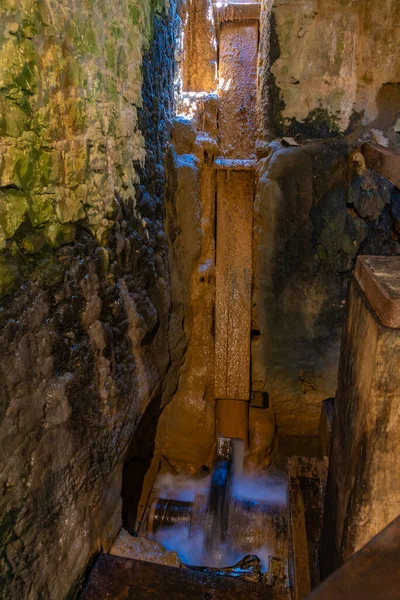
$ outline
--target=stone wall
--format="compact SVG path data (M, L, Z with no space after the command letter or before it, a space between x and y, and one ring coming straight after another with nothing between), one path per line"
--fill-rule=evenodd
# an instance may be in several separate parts
M322 400L335 395L341 330L346 307L345 302L347 283L358 254L400 254L400 192L386 180L367 169L360 152L351 152L346 140L329 143L321 141L299 147L286 148L277 142L271 144L270 155L259 162L260 177L255 209L254 245L253 328L255 333L252 344L253 368L253 388L268 392L275 408L279 432L284 434L317 435Z
M169 324L171 304L166 236L163 229L164 174L162 160L173 100L174 4L166 11L161 3L147 1L95 2L88 0L60 0L52 3L6 0L0 8L0 288L1 292L0 393L0 597L20 599L64 598L74 590L94 553L109 548L121 525L121 482L123 461L137 425L148 404L163 396L171 363ZM146 75L142 94L142 65ZM176 328L175 339L183 334Z
M262 5L259 71L259 104L261 123L259 151L259 185L255 209L254 247L253 388L268 391L276 412L278 429L282 434L317 435L322 400L335 395L338 359L347 285L357 254L399 254L399 191L367 168L359 149L361 141L382 134L395 150L400 144L396 123L400 114L400 61L397 49L400 39L398 2L388 0L379 6L370 1L324 0L265 0ZM295 136L299 146L286 147L278 142L266 143L283 135Z
M314 138L334 135L358 124L365 126L377 122L382 126L382 121L388 120L387 127L392 127L399 109L400 83L400 58L397 49L400 43L400 6L397 0L386 0L379 4L370 0L275 0L263 0L262 53L261 68L264 74L261 89L263 108L264 126L271 134L300 133Z

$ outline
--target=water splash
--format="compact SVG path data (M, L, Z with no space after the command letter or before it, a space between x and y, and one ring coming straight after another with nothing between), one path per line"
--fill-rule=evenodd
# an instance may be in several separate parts
M280 527L281 516L285 515L286 499L286 480L284 476L274 475L264 472L249 474L240 474L240 470L232 478L229 522L228 529L229 534L224 541L220 540L216 547L206 545L204 529L194 529L189 526L181 526L159 529L153 537L169 550L177 552L182 562L188 564L220 568L230 566L242 559L245 554L255 554L261 559L263 573L268 570L268 558L272 555L282 554L283 543L275 529ZM165 474L158 476L155 485L156 492L160 497L195 503L196 498L204 498L202 509L205 512L205 506L210 493L211 475L199 479L187 476ZM197 514L197 522L202 521Z

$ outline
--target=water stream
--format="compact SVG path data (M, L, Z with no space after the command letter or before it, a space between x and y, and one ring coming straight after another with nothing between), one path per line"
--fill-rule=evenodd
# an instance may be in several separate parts
M160 503L164 510L159 509L157 526L154 531L153 538L163 544L166 548L177 552L182 562L187 564L220 568L235 564L247 555L258 555L264 572L268 569L268 557L273 556L284 557L286 541L286 482L284 476L263 472L248 474L242 472L242 457L235 461L235 455L240 454L228 438L220 438L213 467L211 474L198 478L167 474L158 476L154 487L159 498L171 501L169 505Z

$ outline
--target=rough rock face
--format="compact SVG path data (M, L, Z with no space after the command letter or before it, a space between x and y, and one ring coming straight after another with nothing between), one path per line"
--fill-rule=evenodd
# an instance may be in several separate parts
M378 4L372 0L309 0L300 3L296 0L265 0L263 4L262 27L261 64L263 72L261 91L265 128L271 132L303 133L312 137L331 136L343 131L358 121L364 125L387 118L392 121L386 125L394 126L399 106L400 58L397 49L400 42L400 29L396 26L400 17L400 6L397 0L391 0Z
M252 367L253 389L267 391L275 409L278 429L282 434L317 435L322 400L335 395L338 360L348 278L354 265L357 254L395 254L400 252L399 235L400 193L394 186L365 167L364 159L358 151L352 153L345 142L316 143L294 148L285 148L275 141L270 146L270 156L259 161L259 186L255 205L253 263L254 274L253 293L253 316Z
M400 107L400 62L397 49L400 39L398 1L388 0L381 7L369 0L309 0L300 3L293 0L263 0L261 15L258 104L261 126L261 139L258 143L259 167L259 185L254 217L254 295L252 356L253 389L268 391L276 412L278 430L285 434L317 435L321 401L335 394L341 330L345 308L345 290L357 254L399 254L399 191L365 167L365 161L357 148L365 135L398 149L400 138L396 130ZM294 136L301 146L285 148L278 142L264 142L285 134Z
M214 454L215 432L214 373L214 305L215 283L215 172L207 163L207 141L203 140L200 134L194 146L191 133L193 125L188 121L183 129L182 119L176 119L173 130L174 147L184 153L178 154L171 148L167 202L167 227L170 246L171 284L173 308L170 327L172 343L172 332L184 327L184 338L177 338L180 344L185 343L185 357L180 373L178 386L171 402L165 407L158 423L157 438L157 452L164 454L177 470L195 472L204 464L211 464ZM181 355L182 351L174 340L175 351Z
M121 481L123 461L141 415L152 400L161 397L171 361L168 327L171 307L166 236L163 230L163 149L172 102L173 56L173 3L168 17L164 12L153 19L154 3L125 0L120 3L58 2L47 5L7 0L0 10L0 25L4 34L0 44L0 130L0 223L3 233L0 260L1 303L0 400L0 566L0 597L31 600L65 598L79 581L92 555L102 549L107 551L121 526ZM146 77L142 95L142 52L149 52L143 64ZM138 127L138 107L142 127L146 140ZM149 60L157 63L152 71Z

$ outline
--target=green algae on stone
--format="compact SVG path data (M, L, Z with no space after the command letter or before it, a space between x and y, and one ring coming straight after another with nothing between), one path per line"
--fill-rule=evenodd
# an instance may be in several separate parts
M98 51L98 47L96 33L93 27L93 21L89 18L84 18L80 15L77 14L68 24L67 29L67 33L73 42L76 50L80 55L91 54L96 54Z
M85 89L88 84L88 76L83 65L73 56L67 56L65 63L65 69L60 73L61 80L61 84L64 88L71 85L80 88Z
M50 188L47 193L37 194L31 194L28 211L28 215L31 223L34 227L39 226L48 221L54 216L54 205L55 197L54 188Z
M11 188L3 188L0 192L0 225L4 232L6 239L11 238L15 233L23 222L28 208L28 200L24 192Z
M44 231L39 229L34 231L29 232L22 240L21 247L23 251L29 254L35 254L41 251L41 250L45 245L47 241Z
M0 298L13 292L17 285L20 278L19 271L17 266L13 260L9 257L4 255L0 255Z
M7 136L17 138L30 126L30 119L26 112L19 105L3 96L0 95L0 136Z
M74 222L83 219L85 216L85 211L80 200L73 191L63 187L60 187L55 189L55 205L57 218L61 223Z
M7 146L1 155L0 164L0 186L11 186L23 189L30 189L34 176L34 148L28 144L22 144L18 146Z
M62 224L56 221L46 223L43 230L47 243L52 247L57 247L64 244L70 243L74 240L76 232L76 228L74 224L70 223L66 223Z
M303 137L304 138L333 138L341 135L341 132L338 117L326 110L321 108L318 108L311 111L303 121L298 121L294 118L289 119L285 119L284 129L286 135Z
M63 177L63 164L61 152L56 149L47 149L43 148L38 154L36 160L36 168L39 181L37 182L40 186L42 188L50 184L58 184L62 183Z

